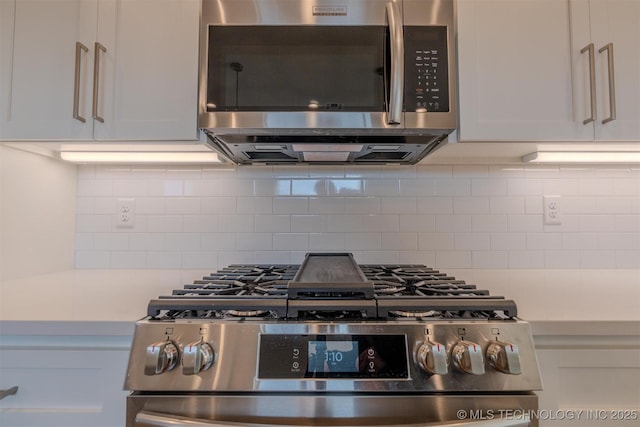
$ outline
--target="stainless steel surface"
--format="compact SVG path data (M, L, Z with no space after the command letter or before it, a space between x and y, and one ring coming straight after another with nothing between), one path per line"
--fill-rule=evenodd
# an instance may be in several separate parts
M200 420L195 420L191 418L168 415L143 411L136 416L135 422L137 427L174 427L178 426L191 427L274 427L274 424L234 423ZM528 414L524 414L518 420L502 419L498 419L474 421L440 422L428 423L396 424L386 424L380 427L435 427L439 426L448 427L509 427L530 426L530 418ZM349 427L354 425L350 424L342 427Z
M483 320L431 321L399 320L356 322L302 322L262 320L258 319L244 321L188 320L162 321L144 320L137 322L125 386L127 390L148 391L177 391L292 392L324 393L328 391L385 393L394 392L416 392L427 393L447 391L491 391L508 392L540 390L541 384L534 348L528 323L520 321L491 321ZM407 343L408 379L341 378L337 379L260 379L257 374L259 357L259 336L274 335L383 335L394 334L406 336ZM480 357L491 342L498 337L519 347L522 375L509 375L488 366L483 375L469 375L458 369L450 369L447 375L432 375L425 372L418 361L419 348L428 341L443 343L449 355L461 340L477 343ZM178 346L201 340L211 345L218 357L209 370L200 372L197 376L183 374L180 368L154 375L144 375L148 346L170 339ZM477 358L465 365L477 372L486 365L469 365L483 359Z
M610 112L608 117L602 120L602 124L608 123L616 119L616 111L615 88L615 76L614 61L613 44L609 43L599 49L599 54L607 50L608 56L608 80L609 100L609 104Z
M9 396L17 394L19 386L14 386L12 387L4 390L0 390L0 400L1 400Z
M590 43L581 50L581 55L588 51L589 67L590 91L590 117L583 120L583 124L587 124L596 120L596 113L597 109L596 102L596 93L595 70L595 61L594 44Z
M100 51L107 53L107 49L99 42L95 42L94 49L94 62L93 85L93 94L92 111L92 115L93 119L99 122L104 123L104 119L98 114L99 96L100 70Z
M389 2L386 7L386 11L390 32L391 67L390 72L390 95L388 123L391 125L396 124L401 124L403 102L404 80L404 57L405 59L403 29L401 14L397 3L393 2Z
M530 417L537 408L537 397L533 394L507 395L495 394L421 395L401 395L367 396L332 394L312 396L301 393L280 395L216 395L212 396L182 395L170 395L156 396L134 395L128 398L127 427L203 426L235 426L266 427L312 425L324 426L433 427L439 426L458 427L493 427L538 426L537 420Z
M88 48L80 42L76 42L75 57L74 87L73 110L73 118L85 123L86 119L79 115L79 108L80 86L81 62L82 51L88 52Z
M199 103L199 127L205 130L211 146L227 159L239 164L266 163L270 164L308 162L383 164L414 164L439 147L449 133L457 127L457 104L454 0L318 0L310 2L301 2L297 0L203 0L200 46ZM208 29L209 25L222 26L380 26L389 25L392 42L390 47L392 57L388 92L389 98L379 111L207 111L208 61ZM403 26L446 26L447 56L439 60L447 64L449 111L430 111L426 108L406 107L405 85L414 86L408 82L404 64L417 53L407 51L403 41ZM269 142L239 141L233 139L238 136L247 138L264 137L302 136L327 137L320 145L340 143L344 146L358 144L358 141L340 142L342 136L368 136L381 138L380 146L405 145L403 141L384 142L384 138L389 136L410 137L421 141L406 141L407 150L382 149L347 155L343 151L325 152L292 150L289 144L284 149L287 155L270 157L258 156L253 157L242 154L258 145L286 145L286 141Z

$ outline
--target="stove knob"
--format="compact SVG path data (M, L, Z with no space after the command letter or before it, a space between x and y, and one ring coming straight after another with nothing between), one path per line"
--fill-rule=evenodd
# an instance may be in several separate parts
M160 374L165 371L169 371L175 368L179 359L179 352L177 347L172 341L161 342L155 343L147 347L145 366L145 375L155 375Z
M496 340L496 341L491 342L487 349L487 359L492 367L501 372L511 374L521 374L521 368L520 363L519 350L517 346L513 344Z
M448 373L448 358L445 346L439 343L428 340L428 341L420 346L417 357L422 369L432 374L444 375Z
M485 373L484 360L481 347L479 345L469 341L460 341L452 348L452 361L455 366L462 371L469 374L480 375Z
M183 373L186 375L192 375L208 369L211 367L214 361L214 351L210 344L200 341L199 342L195 342L185 346L183 353Z

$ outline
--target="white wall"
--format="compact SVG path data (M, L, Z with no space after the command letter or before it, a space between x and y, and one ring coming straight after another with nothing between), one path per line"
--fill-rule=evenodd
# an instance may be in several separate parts
M350 251L360 263L422 263L441 269L636 269L640 264L640 167L551 167L508 165L366 167L301 165L285 167L244 167L228 170L187 167L178 169L162 167L148 168L80 166L78 177L76 267L82 269L214 269L233 263L298 263L308 251ZM123 197L135 199L135 229L117 229L114 224L116 200ZM561 195L562 225L543 225L542 195Z
M74 267L74 249L77 167L53 159L7 147L0 146L0 281L70 269Z

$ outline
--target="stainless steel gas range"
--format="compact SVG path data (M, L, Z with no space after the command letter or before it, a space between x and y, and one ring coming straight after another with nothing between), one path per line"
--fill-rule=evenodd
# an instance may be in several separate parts
M423 265L357 265L351 254L309 253L301 265L232 265L149 303L147 317L137 322L125 386L131 393L127 400L127 427L206 426L289 426L310 425L333 426L537 426L538 401L534 391L542 388L529 325L518 318L515 303Z

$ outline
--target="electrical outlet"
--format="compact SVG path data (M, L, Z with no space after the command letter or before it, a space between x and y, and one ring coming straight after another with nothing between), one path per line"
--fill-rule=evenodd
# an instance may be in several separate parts
M132 198L122 198L117 200L116 211L116 227L121 228L133 228L135 224L135 200Z
M543 199L544 207L543 205L544 225L559 225L562 223L561 218L561 200L560 196L544 196Z

